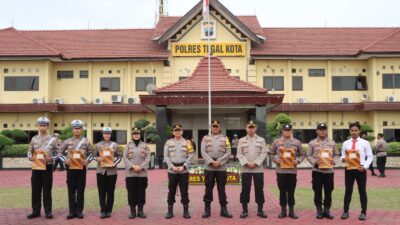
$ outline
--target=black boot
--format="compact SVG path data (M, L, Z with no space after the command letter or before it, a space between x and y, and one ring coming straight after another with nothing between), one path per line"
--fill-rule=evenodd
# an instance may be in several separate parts
M67 218L66 216L67 220L72 219L76 216L75 215L74 213L70 211L67 216Z
M102 219L107 218L107 213L105 212L101 212L100 217Z
M138 204L138 217L141 218L146 218L146 214L145 216L143 209L144 206L140 204L139 206Z
M294 205L289 205L289 217L293 219L298 219L298 216L295 214L294 209Z
M136 205L132 205L131 207L130 205L130 212L129 219L133 219L137 216L136 211Z
M31 219L35 218L40 217L40 213L32 213L27 215L27 219Z
M316 209L317 209L316 218L318 219L322 219L324 216L322 209L322 207L321 206L317 206Z
M221 209L220 216L227 218L232 218L233 216L228 212L226 204L221 204Z
M209 201L205 202L205 207L204 211L202 215L202 218L207 218L211 216L211 202L207 202Z
M165 217L166 219L170 219L170 218L174 217L173 212L173 204L169 204L168 206L168 210Z
M263 204L258 204L258 209L257 216L258 216L262 218L267 218L267 214L264 212L263 208Z
M286 204L285 206L281 206L281 211L279 215L278 214L278 218L283 218L287 217L287 211Z
M248 205L246 204L242 204L243 211L242 212L240 216L240 218L247 218L248 216Z
M324 217L328 218L329 219L334 219L334 216L332 215L330 211L330 207L325 207L324 210Z
M46 212L45 215L46 218L49 219L53 219L53 215L52 212Z
M184 208L183 215L184 218L187 219L191 218L191 216L188 209L189 207L189 205L188 204L184 204L183 207Z

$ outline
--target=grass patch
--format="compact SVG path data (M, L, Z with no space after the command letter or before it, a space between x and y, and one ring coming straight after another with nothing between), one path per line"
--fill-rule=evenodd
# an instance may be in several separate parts
M368 202L368 209L377 210L400 210L400 204L398 204L400 201L399 188L367 188ZM295 192L296 204L296 209L307 210L315 209L314 202L314 192L310 186L310 188L304 187L297 187ZM335 189L332 194L332 209L343 209L344 193L344 187L336 188ZM359 198L359 193L355 184L353 191L352 199L350 209L356 209L361 208ZM279 199L279 189L276 187L270 187L269 190Z

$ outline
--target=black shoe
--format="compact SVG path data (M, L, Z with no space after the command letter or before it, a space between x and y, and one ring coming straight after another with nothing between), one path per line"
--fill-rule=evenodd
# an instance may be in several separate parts
M36 218L41 216L40 213L32 213L27 215L27 219L31 219Z
M202 218L207 218L211 216L211 203L209 202L205 202L205 207L204 211L202 215Z
M67 216L67 218L66 216L67 220L75 218L75 214L70 212Z
M143 205L138 205L138 217L141 218L146 218L146 214L145 216L143 209Z
M82 219L84 218L84 216L82 212L76 212L75 215L77 218Z
M324 211L324 217L328 219L334 219L334 217L330 211L330 209L329 208L325 208Z
M191 216L188 209L189 206L186 204L182 207L184 207L183 216L186 220L187 219L191 218Z
M374 173L370 174L373 176L378 176Z
M110 218L111 216L111 212L107 212L106 214L106 218Z
M278 214L278 218L283 218L287 217L287 211L286 206L281 206L281 211L279 215Z
M258 204L258 209L257 216L262 218L266 218L268 217L266 213L264 212L263 208L263 204Z
M240 218L247 218L248 216L248 205L246 204L242 204L243 211L242 212L240 216Z
M363 220L362 221L366 220L366 214L365 213L361 213L359 217L359 220Z
M343 212L341 216L341 219L348 219L349 217L349 213L347 212Z
M228 211L226 205L221 205L221 209L220 216L227 218L231 218L233 217Z
M102 219L107 218L107 214L105 212L101 212L100 217Z
M136 216L136 206L134 205L135 206L130 206L130 212L129 219L134 219Z
M298 219L298 217L294 211L294 205L289 205L289 217L293 219Z
M321 206L317 206L317 210L316 217L318 219L322 219L324 216L322 209L322 207Z
M377 177L387 177L383 174L381 174Z
M45 217L48 219L52 219L53 218L53 214L50 212L48 213L46 213Z
M168 205L168 210L165 217L166 219L170 219L174 217L173 210L173 205Z

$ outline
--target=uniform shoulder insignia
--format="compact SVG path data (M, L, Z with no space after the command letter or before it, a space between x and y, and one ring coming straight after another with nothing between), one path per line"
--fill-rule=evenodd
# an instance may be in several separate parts
M226 137L226 144L225 142L226 146L227 147L231 147L231 145L228 137Z
M191 141L189 140L187 140L187 144L188 144L187 148L189 153L194 152L194 149Z

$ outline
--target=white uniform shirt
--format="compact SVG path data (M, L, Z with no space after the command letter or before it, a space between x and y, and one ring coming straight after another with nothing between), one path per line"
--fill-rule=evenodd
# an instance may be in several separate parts
M371 164L373 160L373 155L371 147L368 141L365 140L358 137L355 146L355 150L359 150L360 156L360 164L366 169L368 169ZM350 150L352 149L353 139L351 138L343 143L341 153L341 157L343 160L346 156L345 150Z

